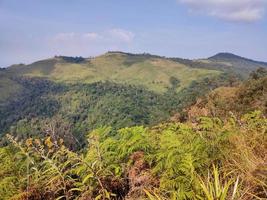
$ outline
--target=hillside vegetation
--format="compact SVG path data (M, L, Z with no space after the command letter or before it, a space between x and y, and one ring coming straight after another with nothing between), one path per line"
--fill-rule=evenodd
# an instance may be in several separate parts
M36 78L17 78L13 80L24 88L23 92L6 102L0 105L0 131L2 134L9 132L21 138L25 138L29 136L43 135L44 131L41 127L48 121L59 123L65 122L67 126L61 126L57 129L67 130L76 136L82 144L85 141L84 136L89 130L106 125L110 125L115 129L127 126L140 125L152 125L168 119L173 114L194 103L196 98L221 85L228 85L228 77L222 76L215 78L208 78L190 83L190 86L178 92L171 88L163 94L156 93L141 87L132 85L123 85L111 82L98 82L90 84L81 83L69 84L62 84Z
M250 79L246 81L242 84L237 86L227 87L221 87L217 88L213 91L204 97L200 98L195 105L190 107L188 111L190 119L202 116L210 116L225 117L233 115L240 115L256 110L260 110L263 114L267 115L267 70L260 68L252 73Z
M64 130L56 130L45 137L20 140L8 135L9 145L0 149L0 161L4 164L0 166L0 174L5 178L0 181L0 193L2 199L121 199L155 199L200 200L205 199L214 200L243 199L241 200L263 199L267 197L266 175L267 133L267 126L266 115L260 111L253 111L244 115L237 109L230 117L226 111L231 112L232 107L227 107L224 112L215 112L215 116L197 116L182 123L178 122L161 123L150 128L139 126L127 127L114 131L109 125L96 129L87 134L88 146L79 152L71 151L67 148L68 144L61 138L69 136ZM267 100L261 95L267 92L260 87L253 87L266 80L266 76L249 80L235 89L236 93L233 95L226 89L226 95L231 97L236 95L242 103L245 96L240 95L243 89L253 88L254 93L246 101L247 110L254 110L254 100L265 102ZM227 96L223 103L238 106L240 102L232 101ZM214 107L207 107L207 111L213 112Z
M41 124L50 119L58 118L69 124L69 129L76 134L83 135L88 131L104 125L111 125L115 128L136 125L152 125L167 119L173 114L192 104L200 96L219 86L227 85L233 81L230 75L226 72L217 70L194 68L183 63L166 58L147 54L131 54L120 52L110 52L101 56L93 58L69 57L59 56L49 59L36 62L29 65L14 65L1 71L0 78L0 121L0 135L9 132L15 134L21 123L36 127L33 132L37 135L41 134Z
M176 58L167 58L145 54L131 54L119 52L110 52L104 55L94 58L69 57L59 56L27 65L14 65L0 71L0 200L86 200L119 199L133 200L137 199L162 200L250 200L267 198L267 119L267 72L265 63L250 60L230 54L219 54L208 59L196 60L187 60Z
M58 56L49 59L38 61L28 65L21 64L17 65L13 65L5 69L0 71L0 89L5 90L0 95L0 102L19 92L21 88L12 81L13 77L43 78L61 83L93 83L101 81L110 81L115 83L139 86L151 91L159 93L165 93L169 88L173 88L173 83L176 83L175 88L177 92L188 87L193 81L197 81L206 77L217 77L224 73L233 75L243 79L248 77L249 73L260 67L267 68L267 63L255 61L227 53L221 53L207 59L191 60L176 58L168 58L147 54L135 54L120 52L109 52L101 56L90 58L74 57Z
M137 55L131 54L111 52L98 57L80 60L76 61L74 57L73 59L66 57L57 57L50 59L36 62L32 64L24 66L16 66L8 68L8 72L19 75L30 77L39 77L46 78L53 81L72 83L76 82L85 83L92 83L102 81L109 81L131 85L131 84L145 87L147 89L160 93L165 92L168 88L172 86L170 79L172 77L179 80L179 85L178 90L187 86L194 80L209 76L215 76L220 74L220 71L192 68L191 68L183 64L159 57L143 54Z
M255 70L259 68L267 68L267 63L265 62L256 61L242 57L229 53L219 53L207 59L200 59L192 60L176 58L170 58L174 61L176 61L184 64L191 67L196 68L209 69L221 71L229 73L232 73L236 75L240 78L243 79L247 79L250 73Z

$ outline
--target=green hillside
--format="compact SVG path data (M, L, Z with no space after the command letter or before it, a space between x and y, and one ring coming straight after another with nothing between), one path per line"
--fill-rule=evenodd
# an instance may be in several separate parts
M147 54L134 54L119 52L110 52L94 58L70 57L60 56L35 62L28 65L14 65L0 71L0 135L11 131L14 135L19 134L24 139L22 132L28 135L39 135L44 133L40 127L47 121L58 120L67 124L67 130L75 134L82 140L87 131L106 125L111 125L114 129L136 125L153 125L167 119L174 114L193 104L197 98L218 87L230 85L239 80L235 76L241 69L240 74L247 76L250 71L262 65L262 63L253 61L239 57L228 56L226 61L220 61L226 56L220 54L210 59L194 61L175 58L168 58ZM229 69L230 63L252 63L248 71L246 67L242 72L242 65L238 66L232 65ZM21 130L25 125L36 128L29 133L30 128ZM243 62L237 62L238 58Z
M231 199L266 199L266 181L267 125L266 118L267 70L263 68L255 69L265 64L234 56L222 55L207 59L193 61L176 58L167 58L145 54L137 55L118 52L112 52L95 58L67 57L62 56L36 62L29 65L16 65L0 70L0 178L0 199L26 200L31 199L111 199L115 200L126 199L173 199L177 200L216 199L226 200ZM248 76L247 81L240 81Z
M114 130L112 126L104 126L89 132L86 137L88 145L84 146L81 151L73 151L73 143L77 137L68 131L66 122L61 119L50 124L46 122L41 126L50 134L36 136L28 134L38 130L36 125L38 121L32 117L31 126L28 125L26 120L20 122L15 136L7 135L7 146L0 148L0 175L4 178L0 179L0 198L4 200L9 199L17 200L70 199L96 199L127 200L141 199L148 200L165 200L169 199L178 200L240 200L266 199L267 181L266 155L267 133L266 105L267 71L259 70L251 78L237 87L227 88L219 88L211 92L205 100L200 101L189 110L190 118L183 122L176 121L162 122L153 127L133 126ZM108 94L106 100L112 96L112 91L119 91L128 90L121 98L119 92L114 96L119 96L120 102L129 100L131 90L115 85L108 87L108 85L96 84L89 87L83 86L84 99L89 93L96 94L96 87L100 93L92 99ZM74 109L78 108L76 99L82 97L75 92L67 94L64 98L69 99L75 105ZM102 102L96 104L104 104L112 110L113 105L110 101ZM64 92L65 88L52 87L51 91ZM131 108L139 108L144 105L146 101L139 101L140 105L135 105ZM145 99L142 90L134 97ZM32 85L47 83L37 81ZM196 110L205 111L201 114ZM104 86L106 90L99 89ZM254 111L259 106L260 110ZM65 112L65 116L71 113Z
M186 87L194 80L209 76L215 76L221 73L218 71L203 69L191 68L181 63L177 62L161 57L144 54L137 55L118 52L110 52L101 56L93 58L86 59L76 62L74 57L73 59L66 57L57 57L50 59L39 61L29 65L16 66L8 68L9 73L21 75L29 77L38 77L47 78L52 81L72 83L77 82L88 83L92 83L100 81L111 81L117 83L129 84L143 86L150 90L161 93L166 91L171 86L170 78L173 77L179 80L179 86L178 90Z
M176 58L172 58L172 60L177 62L182 63L193 68L204 69L217 70L229 73L233 73L243 79L247 79L250 73L258 68L266 68L267 70L267 64L266 62L262 62L249 59L229 53L219 53L207 59L200 59L192 60Z
M4 72L0 71L0 104L5 101L9 99L8 98L17 94L21 91L22 91L22 86L14 81Z
M255 61L227 53L220 53L207 59L191 60L176 58L168 58L146 54L133 54L121 52L109 52L105 54L94 58L68 57L60 56L44 60L38 61L28 65L14 65L0 72L1 80L1 88L8 86L5 90L6 92L0 96L0 99L5 99L19 89L18 85L11 86L15 83L5 77L21 76L28 77L35 77L44 78L53 81L67 83L93 83L101 81L109 81L121 84L135 85L144 87L149 90L159 93L163 93L173 86L171 80L175 80L180 84L177 85L176 92L189 86L193 81L209 77L217 76L223 73L234 73L242 78L247 78L250 72L260 67L267 68L267 63Z

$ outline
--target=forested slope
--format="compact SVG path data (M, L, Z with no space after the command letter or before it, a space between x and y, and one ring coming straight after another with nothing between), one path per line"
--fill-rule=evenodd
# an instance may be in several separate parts
M114 128L136 125L152 125L168 118L175 113L192 104L198 97L219 86L226 86L237 80L234 75L224 71L198 68L194 68L183 63L166 58L147 54L131 54L120 52L110 52L101 56L93 58L69 57L60 56L36 62L29 65L14 65L2 70L0 76L0 134L11 133L20 137L31 135L41 135L45 134L41 127L47 121L61 121L65 122L67 129L79 138L79 140L84 140L83 136L88 131L104 125L110 125Z
M1 136L0 159L0 199L26 200L59 199L71 200L76 199L137 199L218 200L238 199L247 200L267 198L266 176L267 134L266 108L267 88L265 63L255 61L227 54L220 54L208 59L190 60L167 58L145 54L131 54L119 52L111 52L95 58L65 57L61 56L37 62L30 65L16 65L0 71L0 132Z
M104 126L89 132L87 136L88 145L79 152L70 151L71 145L63 140L68 134L62 134L65 130L55 130L45 137L37 138L30 137L26 140L18 139L8 134L9 145L0 149L0 174L3 178L0 182L0 194L2 199L149 199L186 199L208 199L212 200L219 199L223 200L234 199L250 200L255 199L263 199L267 198L266 175L267 133L266 108L266 75L264 70L258 70L244 83L232 88L235 92L222 88L212 91L203 105L207 114L195 113L189 110L189 120L182 122L165 122L149 128L142 126L133 126L115 130L110 126ZM225 91L224 98L213 99L214 94L220 91ZM223 104L218 103L217 100L222 100ZM196 104L191 109L200 105Z
M188 113L190 119L196 118L200 116L215 116L223 118L228 117L232 115L240 115L256 110L260 110L265 116L267 113L267 70L260 68L254 72L250 74L250 78L240 85L224 87L220 87L216 89L204 97L198 99L197 103L189 108Z

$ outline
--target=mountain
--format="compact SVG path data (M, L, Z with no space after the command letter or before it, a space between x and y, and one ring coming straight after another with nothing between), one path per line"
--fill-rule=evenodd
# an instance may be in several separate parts
M207 59L218 61L221 62L225 61L226 62L231 62L229 63L236 61L242 62L240 61L251 63L249 64L253 65L257 64L261 66L265 66L266 68L267 64L266 62L257 61L243 57L230 53L219 53Z
M267 141L266 133L267 127L266 111L267 77L267 70L260 69L254 72L250 78L237 86L217 88L190 108L187 113L189 118L184 121L162 121L155 126L144 127L144 122L139 126L126 127L119 129L104 125L88 132L83 139L88 141L88 145L84 145L79 151L73 148L73 144L77 139L77 135L72 135L68 123L62 119L53 117L48 119L41 126L37 126L39 121L31 115L31 121L25 119L20 121L11 131L12 135L7 134L8 142L5 147L0 147L0 193L1 199L25 200L30 199L40 200L47 199L111 199L116 200L151 199L175 199L179 200L216 199L226 200L231 199L266 199L267 167L266 169ZM71 109L76 109L80 99L88 100L87 95L97 102L96 106L106 105L105 111L111 113L106 122L114 120L125 122L125 106L116 113L117 104L139 102L128 109L139 120L144 118L138 114L140 109L151 108L146 102L164 104L160 99L150 100L159 97L140 89L125 87L110 82L105 85L98 83L88 85L84 84L81 88L77 85L69 90L57 84L53 85L46 81L23 79L22 84L30 81L32 94L38 93L36 101L28 108L41 101L40 107L51 100L48 95L43 95L49 86L51 95L66 93L65 97L70 103L64 106L64 116L74 115L74 119L79 127L91 125L80 123L79 118L85 118L83 110L90 106L87 101L82 102L83 106L79 113L67 112ZM45 135L32 135L38 131L38 127L42 129ZM34 107L35 112L41 111L38 115L45 114L39 107ZM93 115L105 115L105 113L99 113L93 110ZM50 103L50 114L54 111ZM118 97L120 101L114 101L114 97ZM124 118L116 118L122 114ZM103 102L101 96L106 97ZM154 111L161 111L157 107ZM169 96L165 101L171 100ZM19 109L13 109L15 113Z
M144 87L149 90L159 93L164 93L172 86L171 79L177 79L179 82L178 90L185 88L193 81L206 77L217 76L223 73L233 73L243 78L247 78L249 73L260 67L267 68L267 63L255 61L228 53L219 53L207 59L190 60L177 58L168 58L147 54L135 54L120 52L109 52L98 57L90 58L58 56L52 58L38 61L28 65L21 64L12 66L0 71L1 81L0 90L7 86L6 92L1 92L0 101L13 94L20 89L9 77L19 76L44 78L55 82L74 83L94 83L100 81L111 81L120 84L136 85Z
M229 53L219 53L211 57L204 59L198 59L194 60L175 58L171 58L171 60L181 63L182 63L193 68L197 68L222 71L222 72L234 74L238 76L239 78L243 79L247 79L250 73L258 68L267 68L267 63L265 62L255 61L251 59L249 59Z
M11 74L16 74L20 76L46 78L53 81L60 82L65 82L72 83L77 82L88 83L92 83L100 81L110 81L118 83L138 85L143 86L150 90L161 93L166 91L168 87L171 87L170 78L173 77L180 80L180 89L188 86L190 82L199 78L213 75L217 75L221 72L201 69L193 69L181 63L172 61L162 57L145 54L132 54L120 52L109 52L105 54L94 58L87 58L76 60L77 58L59 56L54 58L44 60L33 63L29 65L18 65L7 68L7 72Z
M223 63L227 65L228 65L236 70L236 72L238 72L242 74L248 73L254 70L256 69L254 68L261 68L259 67L266 68L267 68L267 63L265 62L256 61L242 57L229 53L219 53L214 56L210 57L209 60L219 63Z
M89 58L59 56L35 62L28 65L20 64L11 66L0 71L0 135L8 131L23 138L23 133L32 135L45 134L42 129L48 121L58 121L66 126L60 127L80 136L77 138L82 138L86 132L103 125L109 125L115 128L137 125L152 125L167 119L176 112L180 112L185 108L193 104L197 98L220 86L228 86L239 79L235 76L248 77L249 73L259 67L267 67L263 63L228 54L218 54L208 59L192 60L162 57L148 54L135 54L120 52L109 52L101 56Z
M72 57L60 56L36 62L29 65L14 65L0 71L0 199L26 200L31 199L143 199L216 199L220 196L221 200L232 199L266 199L267 167L266 169L267 141L266 133L267 127L267 72L264 63L254 61L230 54L218 54L208 59L192 60L169 58L146 54L132 54L120 52L110 52L101 56L93 58Z

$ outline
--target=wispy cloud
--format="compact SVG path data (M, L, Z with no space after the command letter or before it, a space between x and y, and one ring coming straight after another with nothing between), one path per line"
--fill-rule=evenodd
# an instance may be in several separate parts
M267 0L178 0L178 2L182 3L188 6L190 11L195 13L204 14L215 17L225 20L239 22L252 22L257 21L263 18L267 5Z
M134 39L134 35L135 36L133 32L121 29L111 29L110 31L109 29L108 35L110 35L110 36L118 39L124 42L130 42Z
M62 32L64 33L59 33L52 37L51 40L54 42L66 42L73 41L73 40L78 42L79 41L84 42L95 41L100 39L104 39L101 35L95 32L80 33L70 32Z
M94 40L101 39L102 37L102 36L95 32L89 32L82 35L82 36L87 39Z
M88 42L89 41L95 41L106 42L110 41L122 43L130 43L133 41L134 37L135 36L133 32L127 30L121 29L111 29L101 32L91 32L81 33L69 32L59 33L55 35L52 39L55 41L61 41L59 42L65 41L76 40L77 42L80 41Z
M95 54L106 51L110 50L114 50L125 49L129 48L133 42L135 37L134 33L128 30L116 28L117 29L110 29L100 32L87 32L83 33L69 32L59 33L50 38L48 43L49 43L51 49L59 54L72 55L76 55L77 53L81 55L86 55Z

